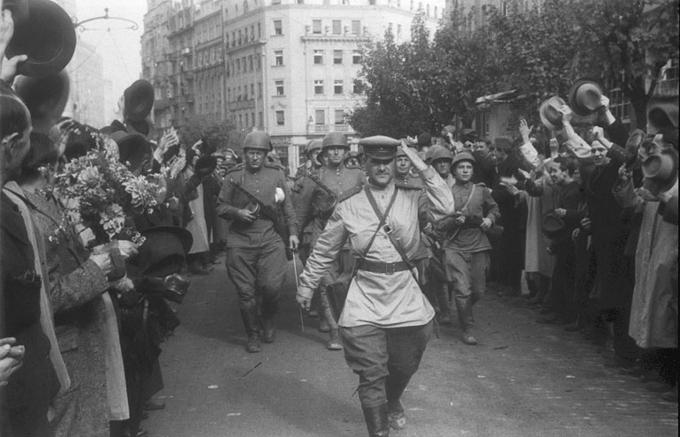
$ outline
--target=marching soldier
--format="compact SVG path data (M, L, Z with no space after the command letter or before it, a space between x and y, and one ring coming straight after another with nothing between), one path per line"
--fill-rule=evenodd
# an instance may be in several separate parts
M471 181L475 159L469 152L459 152L452 158L451 167L455 182L451 188L455 204L460 208L440 223L440 228L447 236L443 242L444 256L444 268L447 281L454 292L454 297L461 329L463 344L474 345L478 343L472 332L473 318L472 307L485 291L487 271L489 267L491 245L486 234L500 217L499 209L488 188L483 184L476 184ZM433 159L435 166L438 161Z
M420 240L418 220L421 190L395 185L395 155L399 142L389 137L377 136L361 140L367 159L365 167L369 182L354 195L338 204L318 240L300 278L296 301L307 309L312 296L333 264L346 241L350 241L352 254L358 261L339 322L347 363L360 378L358 392L370 436L389 436L389 427L402 428L406 423L400 398L410 379L417 369L432 331L433 309L422 292L411 260L418 249ZM423 179L431 213L436 220L453 212L452 194L444 181L411 150L403 145L403 149Z
M274 317L277 312L280 286L283 282L288 264L283 241L289 244L292 250L296 250L299 243L296 218L283 172L266 161L266 154L272 149L269 134L256 130L245 137L243 148L246 163L237 165L228 172L218 200L218 215L231 221L227 239L227 270L238 291L240 310L248 337L246 348L248 352L255 353L261 351L259 327L263 327L262 342L271 343L275 339ZM257 304L256 294L261 294L262 302L260 309ZM284 218L278 213L281 202Z
M321 155L324 160L324 165L315 173L308 173L302 183L303 187L301 191L309 193L308 200L301 203L300 222L304 229L310 222L312 226L311 244L309 248L313 248L315 243L325 226L337 203L362 188L364 176L359 168L349 169L344 166L345 156L349 149L345 135L338 132L331 132L322 139ZM339 310L344 296L337 296L331 291L331 287L341 274L352 269L352 261L348 247L343 250L333 264L333 269L323 277L319 289L319 295L321 310L319 331L328 332L330 337L326 347L330 350L342 350L338 334L338 328L334 312Z

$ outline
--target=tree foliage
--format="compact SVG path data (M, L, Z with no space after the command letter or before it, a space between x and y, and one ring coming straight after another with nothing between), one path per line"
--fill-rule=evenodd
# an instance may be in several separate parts
M232 122L228 121L215 122L207 121L202 117L196 116L191 120L181 129L180 134L182 140L187 146L191 146L200 139L205 139L218 150L223 150L227 148L231 148L235 150L240 150L241 139L241 135Z
M678 59L678 0L544 0L522 9L519 2L503 13L492 7L485 7L484 11L464 10L454 6L448 18L431 39L420 15L414 19L411 42L397 44L389 31L382 40L367 47L359 80L365 86L366 102L351 115L351 125L363 135L379 133L401 136L427 130L433 132L457 119L468 126L476 111L475 100L481 96L511 90L531 98L523 100L527 106L518 110L536 116L538 102L550 95L566 95L571 84L578 78L589 77L608 85L620 86L625 96L631 100L639 127L645 124L645 108L661 69L668 59Z

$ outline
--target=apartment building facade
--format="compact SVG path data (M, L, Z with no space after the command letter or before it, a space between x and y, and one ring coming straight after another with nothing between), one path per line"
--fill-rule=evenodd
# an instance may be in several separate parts
M158 126L180 127L198 118L215 122L230 120L243 135L254 129L264 129L270 133L277 151L293 172L299 162L299 151L310 139L319 138L331 131L342 131L352 138L355 134L346 117L364 98L353 85L361 68L362 48L372 40L381 39L389 28L397 41L408 41L413 18L420 12L432 33L445 15L446 0L182 0L149 0L149 12L167 21L167 53L152 53L150 44L143 44L143 59L152 58L143 64L167 64L162 68L144 69L143 77L156 77L154 84L161 87L160 95L169 97L157 102L155 113ZM164 27L155 24L160 35Z

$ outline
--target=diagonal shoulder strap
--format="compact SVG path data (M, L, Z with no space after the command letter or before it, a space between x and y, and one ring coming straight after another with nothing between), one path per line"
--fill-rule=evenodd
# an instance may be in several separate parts
M376 215L379 219L379 223L373 234L370 239L362 256L362 258L365 258L369 251L374 241L377 234L384 225L387 218L396 198L397 193L397 189L395 186L393 194L387 207L384 214L381 213L377 205L368 185L366 185L365 190L367 197Z

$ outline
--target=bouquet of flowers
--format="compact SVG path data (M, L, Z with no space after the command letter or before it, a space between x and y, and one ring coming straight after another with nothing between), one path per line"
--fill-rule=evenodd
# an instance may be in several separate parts
M128 239L139 245L143 243L144 239L135 228L131 217L140 214L153 213L164 196L164 189L161 176L156 174L148 175L135 175L125 165L119 161L118 148L113 140L94 131L89 133L93 138L95 146L83 156L71 160L56 174L51 190L53 195L65 205L69 219L74 225L81 225L91 228L96 237L96 243L103 243L111 240L115 237Z

